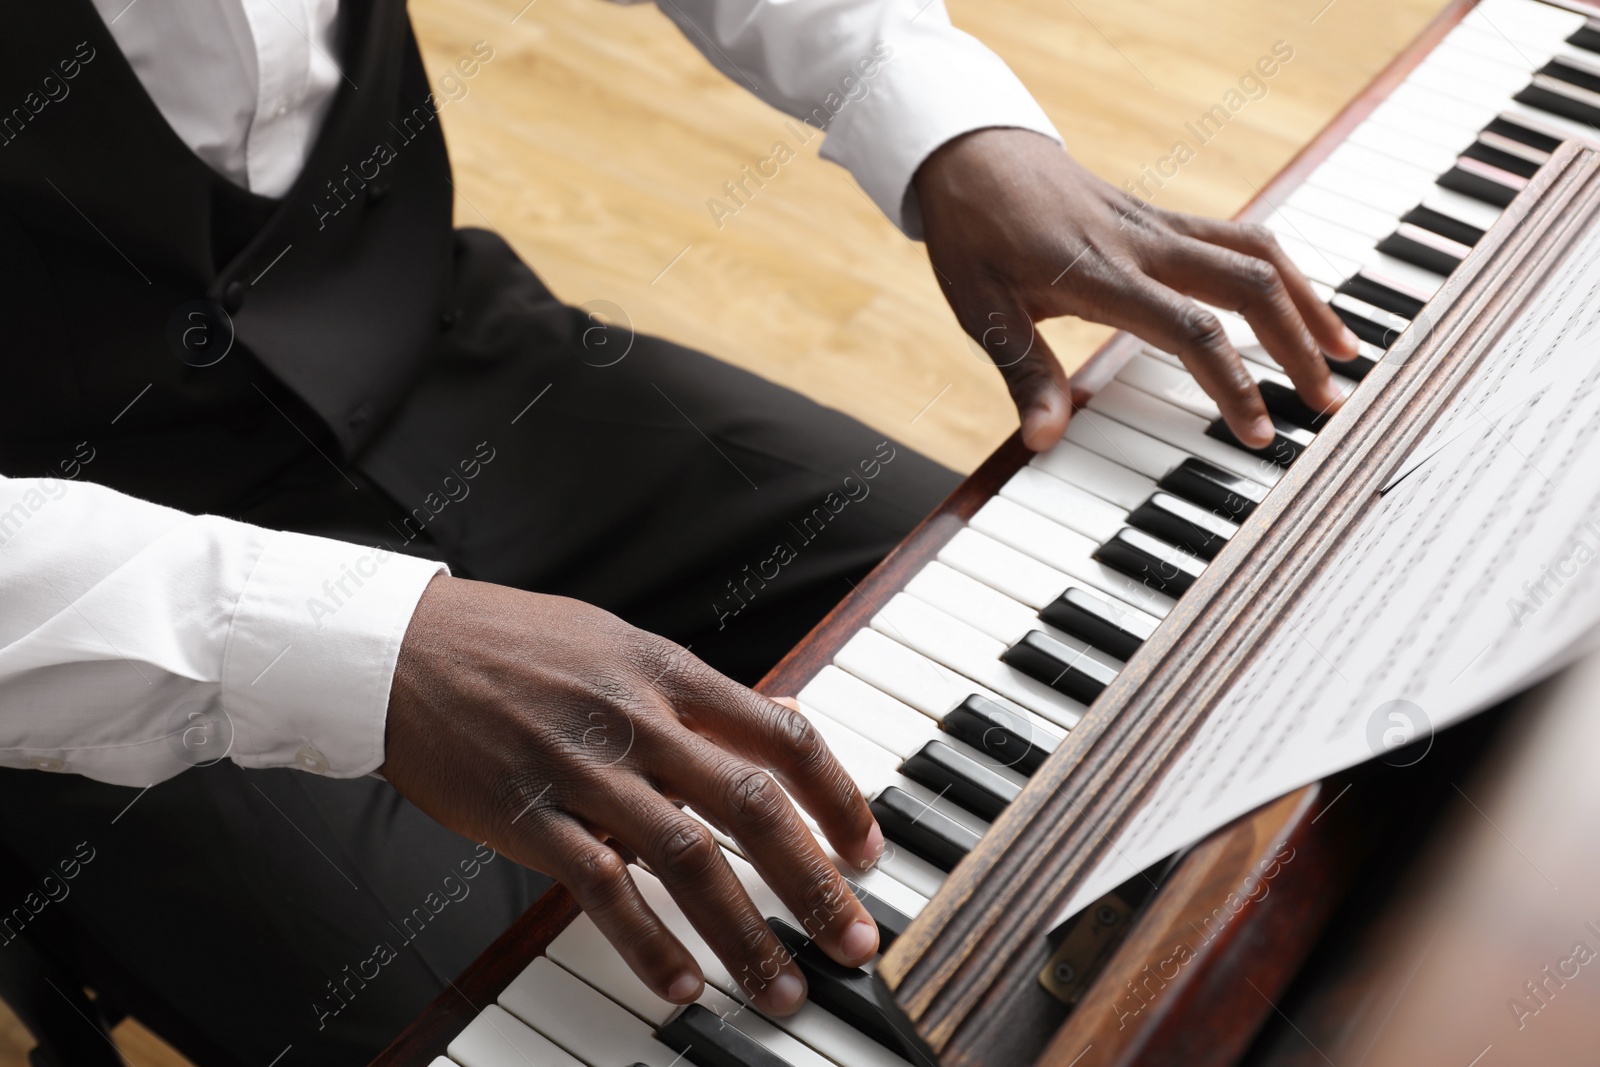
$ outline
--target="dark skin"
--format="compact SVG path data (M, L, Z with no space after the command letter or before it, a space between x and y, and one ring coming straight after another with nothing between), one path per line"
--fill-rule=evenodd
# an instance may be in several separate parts
M427 586L403 640L390 698L382 773L398 790L441 823L563 883L645 983L667 1000L689 1004L703 990L701 967L644 901L628 869L630 856L650 867L759 1009L781 1016L799 1009L805 981L741 886L699 814L733 839L830 958L851 967L877 951L877 930L789 799L805 807L842 863L868 867L883 853L883 837L859 791L802 714L726 679L683 649L582 602L441 576ZM966 134L935 151L914 176L930 257L958 320L999 366L1019 411L1025 443L1037 451L1058 441L1069 417L1067 376L1031 324L1046 317L1073 315L1127 329L1181 357L1246 444L1271 440L1262 399L1216 320L1188 297L1241 312L1313 409L1332 410L1341 401L1322 356L1354 357L1355 340L1266 234L1257 228L1165 212L1143 205L1083 170L1054 141L1026 131L995 129Z

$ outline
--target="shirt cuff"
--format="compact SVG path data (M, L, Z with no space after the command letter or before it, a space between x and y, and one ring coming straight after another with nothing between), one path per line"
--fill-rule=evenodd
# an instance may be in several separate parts
M233 729L231 760L247 768L292 767L332 777L357 777L374 771L384 760L384 736L390 688L402 640L423 590L435 576L449 571L443 564L409 557L389 550L285 532L273 534L256 562L238 600L224 650L221 684L222 707Z
M1034 98L1007 65L981 42L943 21L942 5L931 5L922 20L903 25L877 47L893 51L881 61L874 77L858 71L867 93L857 101L844 100L829 124L821 156L847 168L874 202L910 238L923 237L920 209L911 181L919 165L939 147L962 134L984 128L1006 127L1031 130L1061 143L1062 138Z

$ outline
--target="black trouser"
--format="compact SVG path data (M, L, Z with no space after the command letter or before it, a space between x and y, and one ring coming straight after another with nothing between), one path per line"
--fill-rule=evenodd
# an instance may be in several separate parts
M459 317L431 370L377 449L340 469L309 445L229 510L252 522L406 549L446 560L460 575L580 598L680 642L731 676L752 684L956 485L955 475L853 420L723 363L654 338L607 330L557 302L495 238L467 232L457 261ZM79 867L65 899L45 905L27 931L159 1027L198 1063L262 1067L292 1044L280 1065L366 1063L549 884L441 828L376 779L328 780L289 770L248 772L227 763L188 771L143 793L66 775L0 770L0 832L27 877L37 878L85 844L94 857Z

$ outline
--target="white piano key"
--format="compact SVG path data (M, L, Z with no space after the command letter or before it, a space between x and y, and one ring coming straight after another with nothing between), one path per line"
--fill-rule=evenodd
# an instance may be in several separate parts
M1425 301L1431 298L1445 282L1445 276L1374 250L1363 265L1362 273L1403 293L1407 293Z
M1392 184L1383 177L1336 162L1330 158L1308 176L1307 183L1320 188L1342 193L1373 209L1385 211L1398 217L1415 206L1427 191L1428 186Z
M835 656L835 666L941 722L949 711L974 694L995 700L1014 714L1036 719L1013 702L916 652L907 646L868 627L855 633Z
M1029 465L1086 490L1126 510L1131 510L1146 501L1156 486L1153 480L1070 441L1064 440L1051 448L1034 456Z
M1397 129L1379 121L1376 113L1350 133L1349 141L1364 146L1391 158L1401 159L1438 175L1448 170L1461 150L1470 143L1475 130L1464 130L1460 136L1453 137L1450 144L1434 144L1404 129ZM1402 117L1392 111L1386 117L1393 119Z
M599 991L545 957L536 958L498 997L499 1006L590 1067L625 1067L639 1062L649 1067L672 1067L681 1055L655 1039L651 1027Z
M1398 137L1410 138L1423 148L1423 153L1417 156L1418 160L1441 173L1448 168L1453 157L1471 142L1482 126L1483 122L1453 121L1451 116L1419 110L1402 101L1396 101L1391 98L1378 106L1361 126L1385 129Z
M1109 593L1114 599L1133 606L1152 616L1165 617L1175 602L1172 598L1093 559L1099 544L998 496L990 500L974 515L970 523L971 528L1027 554L1077 579L1099 593Z
M1274 232L1276 239L1283 252L1298 270L1310 280L1335 288L1359 268L1359 261L1342 256L1335 252L1319 248L1287 229Z
M1068 728L1078 723L1086 709L1082 704L1060 694L1002 662L999 658L1006 646L908 594L896 594L872 619L873 628L1046 718Z
M1149 355L1139 353L1130 358L1117 375L1115 380L1208 420L1219 418L1220 412L1215 402L1206 394L1197 381L1182 368L1180 360L1176 366ZM1096 539L1103 541L1115 533L1114 529Z
M1493 117L1493 111L1479 104L1461 101L1430 87L1402 82L1387 99L1424 114L1435 115L1452 128L1462 128L1479 129Z
M931 741L938 740L962 752L977 761L998 768L1000 763L941 730L937 721L831 664L823 670L803 689L799 698L805 705L848 726L904 759L909 758ZM1042 734L1059 740L1066 732L1053 724L1045 725L1035 717L1029 723L1038 723Z
M448 1057L462 1067L527 1067L531 1063L541 1067L586 1067L581 1062L498 1006L489 1004L448 1046Z
M1436 185L1423 198L1420 205L1487 232L1499 218L1503 209Z
M459 1067L452 1061L442 1056L436 1058L430 1063L429 1067Z
M1064 437L1068 441L1154 480L1159 480L1189 457L1187 453L1132 427L1087 408L1073 414Z
M1540 45L1561 40L1575 32L1585 23L1583 15L1547 4L1523 0L1486 0L1465 17L1463 22L1484 28L1520 44Z
M1526 84L1526 74L1486 64L1476 77L1461 73L1431 56L1422 62L1406 78L1407 84L1429 88L1458 100L1487 109L1497 108L1507 99Z
M905 586L905 592L955 617L1009 647L1034 630L1043 630L1064 643L1076 643L1076 639L1043 622L1033 610L953 568L936 562L928 565ZM1114 670L1120 670L1123 664L1119 660L1098 652L1095 657Z
M1189 454L1206 460L1217 466L1270 487L1280 480L1283 469L1233 446L1206 435L1207 420L1114 381L1101 389L1090 402L1089 409L1146 432Z
M1082 583L1022 552L970 528L958 532L938 553L938 560L1035 609L1041 609L1071 586Z
M548 957L598 990L653 1027L659 1027L677 1010L677 1006L656 996L632 971L588 915L580 914L550 944L546 951Z
M1127 510L1117 507L1074 485L1045 473L1031 466L1021 467L1001 488L999 494L1100 542L1109 538L1126 523Z
M1305 240L1306 218L1336 222L1370 238L1370 245L1374 245L1394 230L1399 221L1398 217L1369 208L1341 195L1312 186L1303 186L1283 202L1283 206L1265 221L1276 232L1286 231Z
M1293 387L1292 380L1275 365L1265 365L1260 361L1247 358L1243 361L1244 369L1258 382L1272 382L1289 388ZM1188 373L1178 357L1153 349L1147 349L1146 354L1166 365ZM1345 393L1351 392L1360 383L1330 370L1330 380L1333 385ZM1240 348L1241 354L1245 353L1248 349Z

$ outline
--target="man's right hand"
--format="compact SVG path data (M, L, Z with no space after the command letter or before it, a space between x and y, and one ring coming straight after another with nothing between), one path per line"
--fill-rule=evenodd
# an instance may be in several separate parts
M779 782L805 806L839 855L864 867L880 858L884 839L860 792L804 717L729 680L681 648L582 602L441 576L429 583L402 643L390 698L382 774L406 797L444 825L562 882L648 987L670 1002L693 1002L704 982L698 963L641 897L619 848L632 853L660 878L691 922L761 1010L781 1015L796 1011L805 996L805 980L740 884L707 827L676 805L686 803L730 836L825 952L841 964L858 967L877 951L877 928L789 802Z

